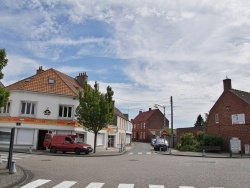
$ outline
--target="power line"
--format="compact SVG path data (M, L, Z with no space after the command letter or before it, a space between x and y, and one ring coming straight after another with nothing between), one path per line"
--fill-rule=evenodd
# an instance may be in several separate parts
M126 99L116 98L118 97L113 97L114 99L118 99L124 101L132 102L139 103L154 103L152 104L157 103L162 103L167 101L169 100L160 100L162 102L159 102L159 100L153 100L141 101L135 101Z

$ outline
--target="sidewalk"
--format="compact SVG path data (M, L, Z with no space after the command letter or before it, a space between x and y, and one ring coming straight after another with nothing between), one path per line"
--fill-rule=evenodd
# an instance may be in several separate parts
M182 156L193 157L198 157L215 158L230 158L228 159L237 158L250 158L250 155L245 155L244 153L241 157L241 154L235 153L233 153L231 157L229 153L221 152L204 152L206 153L200 152L185 152L174 149L172 149L165 152L158 152L163 155Z
M10 188L14 187L27 179L27 172L23 167L16 165L16 170L17 172L13 174L9 174L9 170L5 168L7 164L8 163L4 162L0 165L0 187L3 188ZM131 146L126 146L126 147L125 151L121 152L120 153L119 149L113 148L115 149L102 150L98 149L95 153L91 153L88 155L83 154L79 155L76 155L73 153L64 154L59 152L55 154L45 150L33 150L31 154L42 155L50 155L63 156L67 156L71 157L73 155L79 157L101 157L114 156L118 156L123 154L132 149L133 149L134 145L133 143ZM165 152L157 152L158 154L172 156L179 156L209 158L223 158L232 159L249 158L250 160L250 155L243 155L237 154L233 154L231 158L229 153L205 153L205 155L201 152L183 152L173 149L170 150L172 151L169 150ZM15 153L23 153L27 154L31 152L28 150L14 150ZM9 151L6 149L0 148L0 151Z

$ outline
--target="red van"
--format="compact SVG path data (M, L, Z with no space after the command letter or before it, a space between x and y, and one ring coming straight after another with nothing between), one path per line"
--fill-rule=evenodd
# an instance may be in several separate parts
M73 135L69 135L57 134L53 135L48 133L45 136L45 138L43 144L44 147L49 148L51 153L55 153L58 151L62 151L63 153L70 152L74 152L79 155L82 152L86 154L88 154L93 151L93 148L89 145L83 142L78 140L77 143L74 139L74 137Z

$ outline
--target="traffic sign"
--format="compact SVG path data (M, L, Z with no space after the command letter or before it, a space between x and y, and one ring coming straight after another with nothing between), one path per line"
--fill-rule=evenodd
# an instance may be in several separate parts
M167 131L165 130L163 130L162 133L163 136L166 136L167 135Z

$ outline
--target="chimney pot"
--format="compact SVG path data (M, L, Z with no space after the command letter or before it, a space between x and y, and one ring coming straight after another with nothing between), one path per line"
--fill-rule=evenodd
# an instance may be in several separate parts
M39 66L39 69L38 69L36 74L39 74L45 71L43 69L42 66Z

